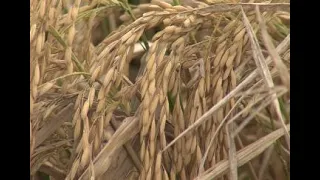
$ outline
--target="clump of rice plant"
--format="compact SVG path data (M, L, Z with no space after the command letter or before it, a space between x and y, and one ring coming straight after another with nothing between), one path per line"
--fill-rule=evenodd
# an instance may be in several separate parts
M289 179L290 137L290 1L232 0L151 0L93 0L89 1L73 0L30 0L30 159L31 177L38 179L44 175L56 180L121 179L157 180L194 179L198 180L221 179Z

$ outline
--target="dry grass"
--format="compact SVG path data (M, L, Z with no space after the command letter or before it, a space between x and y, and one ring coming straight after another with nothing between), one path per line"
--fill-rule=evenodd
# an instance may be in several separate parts
M32 178L39 179L41 173L55 180L64 179L138 179L142 180L207 179L253 179L257 180L274 179L289 179L290 165L290 4L288 0L267 2L259 0L240 1L236 0L176 0L172 1L118 0L87 1L75 0L50 0L46 1L30 0L30 165Z

